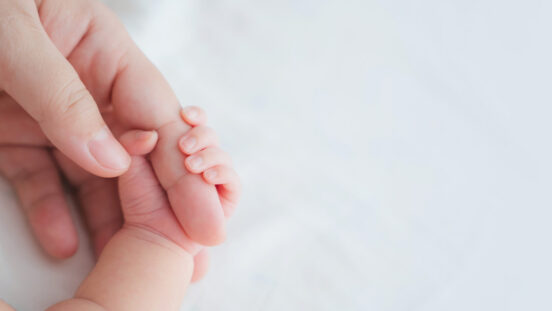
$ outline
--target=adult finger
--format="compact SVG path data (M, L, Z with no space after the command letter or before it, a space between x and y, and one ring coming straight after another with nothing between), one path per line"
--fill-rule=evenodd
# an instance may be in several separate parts
M2 47L0 54L0 87L20 104L39 124L44 133L54 145L75 162L88 171L98 176L111 177L120 175L126 171L130 163L130 157L113 136L103 120L95 102L74 69L52 42L42 27L34 1L3 1L0 7L0 43Z
M178 141L190 127L179 116L180 107L176 96L163 76L130 39L128 34L121 32L122 27L106 27L116 25L115 18L104 10L98 10L96 16L97 23L94 28L71 54L68 58L80 74L86 85L103 85L109 88L109 92L98 93L94 97L99 102L105 97L113 106L113 111L117 121L128 129L157 130L159 134L159 143L151 155L151 163L155 171L155 176L166 191L171 205L188 236L204 245L215 245L223 241L225 236L224 219L215 188L204 183L200 177L189 173L182 164L183 155L177 152ZM96 65L113 64L105 68L117 69L113 71L97 69ZM94 72L90 72L90 66L94 66ZM105 48L106 46L119 48Z
M95 255L98 257L105 246L114 234L122 227L123 221L117 189L116 180L97 177L85 171L60 152L56 150L54 155L62 171L69 182L74 187L76 194L77 202L84 215L84 219L90 235Z
M15 188L23 209L33 231L40 244L49 255L58 258L66 258L72 256L77 249L78 243L77 233L66 202L62 185L58 173L58 169L49 152L42 148L18 147L0 147L0 171Z
M47 146L51 145L47 138L42 132L36 121L33 119L5 93L0 93L0 145L12 144L34 146Z

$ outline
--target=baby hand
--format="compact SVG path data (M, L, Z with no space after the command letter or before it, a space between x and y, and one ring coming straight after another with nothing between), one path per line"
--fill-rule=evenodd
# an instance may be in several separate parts
M182 119L192 127L181 139L179 145L181 151L188 156L185 161L186 168L192 173L197 174L201 174L207 183L216 186L223 211L228 219L234 211L239 201L241 191L240 180L232 165L231 157L218 146L218 139L213 129L205 126L206 120L206 115L204 111L198 107L187 107L181 111Z
M126 230L145 230L165 238L175 243L194 257L195 268L192 280L198 280L207 270L207 254L201 245L189 237L180 224L167 198L167 194L160 184L153 171L150 163L144 156L154 148L158 137L156 132L132 131L123 135L120 139L122 144L133 157L129 171L119 178L119 189ZM217 146L217 139L214 131L204 125L206 120L205 114L200 108L190 107L182 111L182 119L193 127L182 137L180 147L183 153L189 155L186 159L184 164L192 173L201 174L206 183L216 186L222 208L226 218L230 217L238 203L240 192L240 184L238 176L232 167L230 157ZM195 212L192 208L186 215L192 222ZM190 140L195 143L189 145Z

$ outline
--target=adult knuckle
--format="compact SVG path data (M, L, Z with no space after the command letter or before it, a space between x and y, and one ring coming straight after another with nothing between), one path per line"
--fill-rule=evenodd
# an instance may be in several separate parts
M89 104L91 97L88 91L77 78L72 78L54 93L46 103L42 114L39 121L40 123L49 122L64 123L75 120L75 118L84 113L91 108Z
M17 170L10 176L10 180L15 184L22 185L32 185L30 186L39 185L43 180L48 180L52 178L57 176L57 172L55 168L51 166L47 165L43 165L36 167L26 167L22 166Z

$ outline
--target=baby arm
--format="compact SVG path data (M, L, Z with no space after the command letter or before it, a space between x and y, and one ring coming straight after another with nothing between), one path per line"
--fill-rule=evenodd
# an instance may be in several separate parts
M120 178L120 193L123 212L127 220L124 227L114 236L106 246L95 267L77 291L74 298L60 303L50 308L49 311L80 310L177 310L192 276L193 266L193 255L183 247L179 232L167 232L170 237L150 227L147 223L142 224L138 221L145 221L149 218L158 218L171 228L176 229L171 224L177 225L177 220L169 217L162 211L170 211L165 195L148 161L142 156L153 149L157 140L156 132L131 131L121 138L122 143L132 155L132 163L128 172ZM190 245L184 244L190 250Z
M97 265L82 284L76 293L74 298L51 307L48 311L81 310L85 311L108 310L177 310L182 302L187 287L191 279L193 268L193 257L174 243L152 232L138 228L125 228L118 232L107 245Z
M167 198L167 194L156 177L151 164L144 156L154 149L158 138L157 132L131 131L121 137L121 143L133 158L128 172L119 178L119 190L125 225L109 242L102 253L96 266L82 284L73 298L51 307L49 311L80 310L178 310L190 281L199 277L205 272L206 260L205 250L184 231ZM184 141L193 137L197 141L193 149L182 147L181 152L190 156L185 164L192 172L216 189L224 213L227 219L236 206L240 192L239 178L231 165L229 156L216 146L216 136L204 126L205 114L198 108L195 120L190 120L184 112L181 117L193 127L181 138ZM202 159L201 165L195 166L190 163L198 157Z

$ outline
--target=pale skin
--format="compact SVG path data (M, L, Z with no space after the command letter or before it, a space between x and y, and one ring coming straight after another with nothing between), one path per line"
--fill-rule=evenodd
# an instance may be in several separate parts
M206 270L206 261L196 259L202 256L204 247L190 238L181 225L168 199L167 193L158 181L150 161L147 156L154 148L158 141L158 134L154 131L131 130L122 135L119 140L131 156L131 164L129 170L118 179L118 188L125 222L123 227L112 237L105 247L95 267L81 285L73 298L59 303L49 308L50 311L79 310L177 310L182 302L186 289L192 279L200 277ZM240 195L240 183L227 154L218 147L211 131L205 131L205 126L188 121L183 113L183 119L194 127L184 135L183 139L195 137L198 151L190 152L182 148L181 152L193 158L202 158L201 165L193 168L187 160L186 165L207 184L215 186L226 218L230 217ZM197 119L205 121L204 112L198 109ZM0 310L13 310L9 306L0 302Z
M207 246L219 244L225 237L225 217L216 187L204 182L195 172L185 154L178 151L179 146L191 153L199 151L199 145L192 146L182 138L191 127L178 118L179 105L175 95L164 78L136 46L114 14L97 0L6 0L0 2L0 114L6 120L0 123L0 171L14 186L37 239L47 253L56 258L66 258L74 254L78 245L76 231L64 199L60 173L72 184L90 232L96 254L100 254L107 242L121 227L123 221L115 181L99 177L116 177L126 172L130 165L130 155L115 138L130 130L156 130L160 140L150 156L156 177L166 192L179 224L194 241ZM203 117L193 107L185 112L191 119ZM208 131L206 137L214 137L209 129L199 127L195 131Z
M211 129L204 126L205 114L198 107L187 107L178 118L179 104L170 87L159 72L134 44L114 14L99 2L92 0L6 0L0 2L0 139L0 173L13 185L36 238L47 254L57 258L66 258L73 255L78 245L75 227L70 216L60 177L64 177L71 186L77 203L84 215L96 255L102 254L97 267L77 294L77 299L65 303L94 303L104 307L102 295L97 302L93 289L115 274L104 272L123 264L114 260L124 255L112 257L116 250L127 248L127 253L140 252L141 246L131 239L152 242L151 235L140 235L134 226L123 226L125 187L117 191L117 180L109 177L128 176L138 156L146 151L129 137L130 133L144 137L145 133L154 133L156 142L148 156L148 174L160 189L174 226L184 238L180 240L172 235L162 235L188 255L178 259L190 269L166 272L181 274L184 280L197 280L206 272L207 255L202 246L217 245L225 239L225 221L237 204L239 189L236 175L229 163L229 157L216 147L216 137ZM128 274L111 281L120 289L141 291L141 282L166 282L158 286L186 287L188 283L170 284L171 277L156 280L154 275L143 275L127 285L124 281L140 274ZM148 264L154 269L159 261L171 268L171 262L145 256L135 264ZM154 293L141 305L160 303ZM173 302L182 296L163 297L162 302ZM123 272L133 266L126 263L115 271ZM121 245L102 251L106 245L116 245L127 240ZM123 309L125 302L112 297L115 304L119 300ZM159 223L152 223L149 228L154 230ZM123 288L135 284L138 288ZM125 236L126 232L137 233Z

